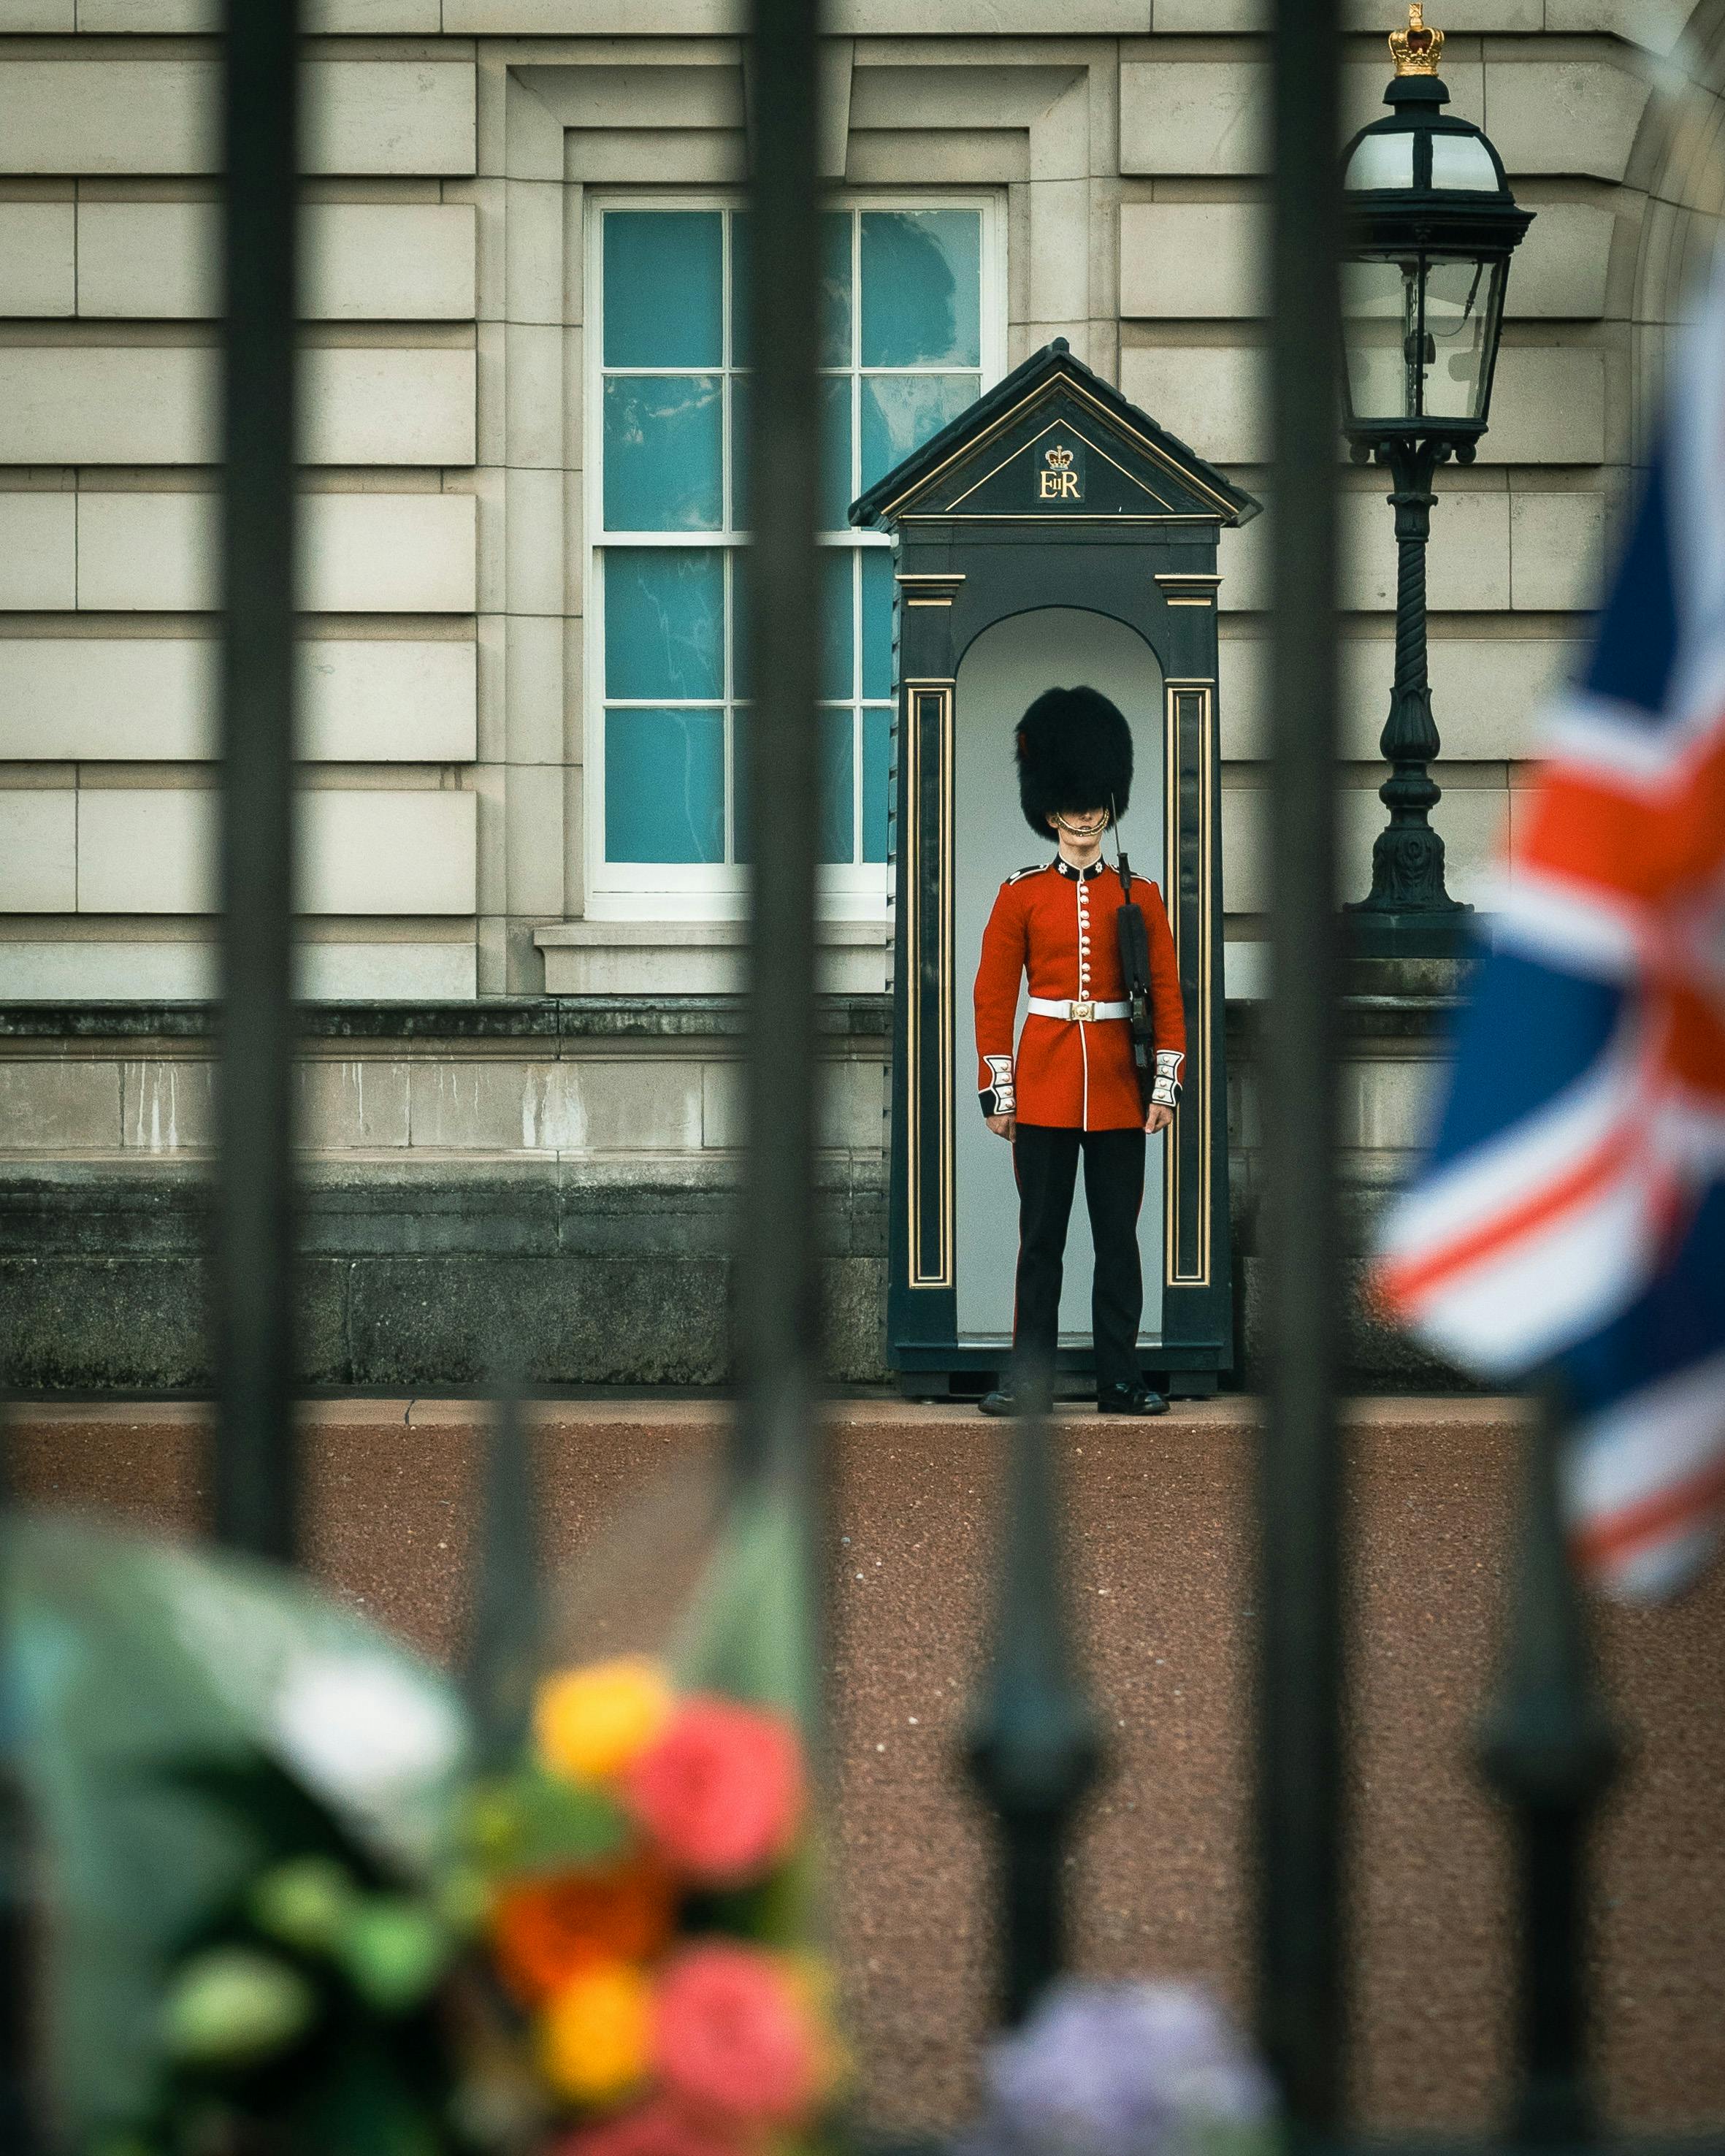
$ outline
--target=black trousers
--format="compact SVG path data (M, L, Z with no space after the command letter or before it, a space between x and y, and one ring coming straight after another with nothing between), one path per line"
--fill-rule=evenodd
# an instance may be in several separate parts
M1039 1370L1051 1375L1057 1348L1064 1252L1081 1152L1095 1258L1091 1317L1097 1389L1141 1383L1136 1347L1142 1304L1142 1279L1136 1229L1143 1194L1147 1141L1142 1129L1086 1131L1017 1123L1014 1144L1014 1168L1019 1194L1020 1224L1014 1320L1015 1383L1028 1383Z

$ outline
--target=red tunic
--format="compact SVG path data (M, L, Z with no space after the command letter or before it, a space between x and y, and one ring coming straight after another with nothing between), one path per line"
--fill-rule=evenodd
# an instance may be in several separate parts
M1032 998L1109 1003L1126 1000L1115 918L1124 899L1117 870L1100 860L1081 872L1058 858L1045 866L1021 870L1001 886L983 935L974 996L979 1088L985 1112L1010 1112L1025 1124L1099 1130L1141 1127L1144 1122L1126 1018L1078 1020L1030 1014L1025 1019L1014 1065L1012 1033L1021 979L1027 974ZM1134 876L1132 896L1144 913L1147 930L1156 1050L1183 1056L1185 1044L1183 1004L1173 940L1160 892L1154 884Z

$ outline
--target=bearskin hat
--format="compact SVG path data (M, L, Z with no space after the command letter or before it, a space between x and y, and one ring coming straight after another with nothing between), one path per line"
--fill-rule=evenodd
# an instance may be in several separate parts
M1123 815L1127 807L1133 767L1133 746L1128 722L1111 700L1091 687L1049 688L1028 707L1016 730L1016 754L1021 803L1025 819L1040 839L1052 843L1057 835L1046 819L1055 813L1112 806L1117 815Z

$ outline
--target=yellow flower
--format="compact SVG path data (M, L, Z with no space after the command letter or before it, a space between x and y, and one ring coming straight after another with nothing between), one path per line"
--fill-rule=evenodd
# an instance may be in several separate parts
M567 1981L552 1998L539 2021L540 2053L545 2076L560 2095L587 2105L604 2105L628 2095L643 2078L648 2064L651 2025L651 1988L643 1972L621 1960L596 1963Z
M670 1717L673 1703L670 1685L660 1666L647 1656L630 1656L592 1664L554 1676L540 1686L535 1706L535 1732L542 1757L552 1771L578 1782L603 1782L622 1771L658 1736Z

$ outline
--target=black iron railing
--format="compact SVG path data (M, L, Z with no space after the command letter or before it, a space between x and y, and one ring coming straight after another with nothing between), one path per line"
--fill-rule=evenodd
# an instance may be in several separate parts
M221 711L221 1041L216 1105L220 1166L215 1200L213 1285L218 1411L213 1477L217 1532L225 1542L265 1556L290 1559L296 1547L294 1383L293 947L298 188L300 0L226 0L222 124L224 162L222 576L224 624Z
M1341 1295L1335 1162L1337 959L1334 875L1337 0L1278 0L1274 33L1274 333L1271 385L1276 451L1273 1046L1276 1083L1267 1101L1271 1365L1260 1481L1259 2027L1285 2094L1291 2136L1302 2143L1333 2138L1346 2085L1342 1730L1343 1454L1337 1437ZM226 9L223 1036L214 1303L220 1376L214 1481L218 1532L233 1545L291 1558L297 1543L294 1440L291 961L297 6L229 0ZM757 676L749 790L769 836L754 872L747 1178L738 1262L739 1476L792 1478L806 1522L810 1580L819 1578L821 1479L814 1201L819 8L810 0L752 0L753 284L748 300L757 372L751 497L760 506L750 562ZM1558 1527L1548 1430L1534 1450L1503 1686L1486 1749L1491 1776L1515 1808L1522 1895L1519 2092L1511 2133L1524 2147L1581 2139L1591 2126L1581 1990L1584 1826L1610 1757ZM1015 2017L1059 1968L1060 1840L1096 1754L1094 1726L1064 1652L1055 1469L1040 1420L1014 1426L1000 1620L973 1755L1004 1826L1003 2010ZM494 1445L488 1576L473 1641L475 1690L500 1745L519 1727L531 1650L531 1509L520 1412L504 1412ZM0 1791L0 2146L23 2150L29 2020L21 1830Z
M1271 808L1272 974L1267 1064L1276 1077L1264 1091L1270 1371L1259 1472L1260 1630L1257 1784L1260 2035L1295 2123L1317 2133L1337 2125L1343 2092L1343 1981L1341 1741L1341 1465L1337 1434L1342 1284L1336 1186L1338 932L1336 909L1336 400L1332 390L1339 353L1339 0L1276 0L1274 49L1271 433L1275 460Z

